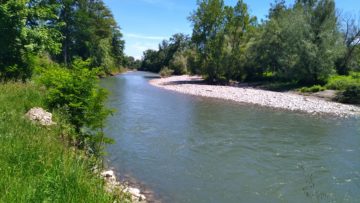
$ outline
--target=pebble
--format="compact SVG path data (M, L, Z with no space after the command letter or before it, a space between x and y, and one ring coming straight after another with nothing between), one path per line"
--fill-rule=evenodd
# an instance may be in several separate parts
M349 105L328 101L322 99L309 96L300 95L289 92L283 93L257 89L250 87L242 87L224 86L197 84L191 83L202 81L201 76L194 76L184 75L182 76L174 76L166 78L154 79L150 81L150 84L169 90L175 91L186 94L213 98L217 98L239 102L258 105L268 107L308 113L314 115L325 114L329 114L340 117L358 117L360 114L360 107L353 105Z

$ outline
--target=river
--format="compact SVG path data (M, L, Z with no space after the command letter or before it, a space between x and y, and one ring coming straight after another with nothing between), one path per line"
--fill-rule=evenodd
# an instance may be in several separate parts
M121 174L122 178L134 178L142 186L153 190L156 200L173 203L188 203L287 202L358 202L360 198L360 121L356 119L344 119L310 116L306 114L268 109L261 107L214 99L185 95L151 86L148 82L155 74L140 72L132 72L101 80L101 85L110 91L108 106L117 110L108 120L106 130L107 135L115 140L116 144L111 145L107 148L109 164Z

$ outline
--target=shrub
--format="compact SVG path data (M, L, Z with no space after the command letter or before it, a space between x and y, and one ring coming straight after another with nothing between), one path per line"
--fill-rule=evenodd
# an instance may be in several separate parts
M76 140L77 147L89 147L97 155L102 151L102 143L109 140L104 138L102 130L106 117L110 114L109 110L105 108L104 103L107 97L106 91L98 86L97 70L90 70L86 67L89 65L89 61L75 60L70 69L57 66L48 69L43 72L38 80L42 84L48 89L46 100L46 102L49 108L54 109L60 108L65 110L71 124L75 127L78 136Z
M304 87L300 89L300 92L305 93L313 93L326 90L326 88L319 85L313 85L315 86L308 87Z
M347 87L355 85L360 83L360 73L358 73L354 72L347 76L342 76L338 75L330 77L326 86L326 88L330 89L339 90L345 90Z
M344 91L342 91L338 94L336 99L341 102L346 103L356 104L360 104L360 84L353 84L355 85L350 85L346 87Z
M176 52L172 60L170 62L169 67L173 70L175 75L182 75L187 73L187 58L183 55L186 55L180 52Z
M159 73L161 77L168 77L172 75L174 71L170 69L167 67L163 67Z
M0 180L0 202L82 202L91 203L114 202L114 198L109 194L104 192L103 181L89 169L93 167L92 161L80 150L75 151L71 148L66 147L59 137L68 132L63 125L67 123L55 113L54 118L58 124L50 127L44 127L34 124L23 117L30 108L37 106L44 107L43 97L45 92L31 83L8 83L6 84L0 84L0 166L1 173Z

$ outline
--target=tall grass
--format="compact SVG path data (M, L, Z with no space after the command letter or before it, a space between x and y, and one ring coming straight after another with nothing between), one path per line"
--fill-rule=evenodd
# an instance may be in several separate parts
M65 146L63 142L60 138L63 131L62 125L57 125L50 127L43 127L27 120L24 115L31 107L40 106L44 106L43 97L44 93L32 84L11 83L9 84L0 84L0 202L8 203L17 202L84 202L88 203L109 202L114 202L113 196L104 192L104 183L100 178L90 172L91 165L88 157L78 151Z

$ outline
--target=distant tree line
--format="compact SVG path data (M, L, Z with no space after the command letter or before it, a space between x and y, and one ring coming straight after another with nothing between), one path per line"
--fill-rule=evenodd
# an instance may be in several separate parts
M110 11L104 4L102 0L5 0L0 2L0 76L1 80L21 79L24 80L31 76L39 58L48 58L52 61L62 64L65 66L70 66L74 59L90 60L90 68L101 67L102 71L108 73L124 64L124 42L122 39L122 34Z
M138 59L136 59L132 56L125 56L124 60L123 65L129 69L140 69L142 61Z
M175 74L189 73L196 74L202 74L210 83L227 83L231 81L259 81L264 80L285 81L303 84L325 84L331 75L337 74L346 75L353 71L358 71L360 64L360 28L355 18L344 18L338 14L334 0L297 0L289 7L284 0L276 0L271 6L266 20L259 23L256 17L250 14L247 6L243 0L238 0L235 6L225 5L223 0L197 0L197 9L193 11L189 19L193 26L193 32L191 38L182 34L177 34L161 43L158 50L148 50L144 52L141 69L149 71L158 72L162 69L170 69Z

